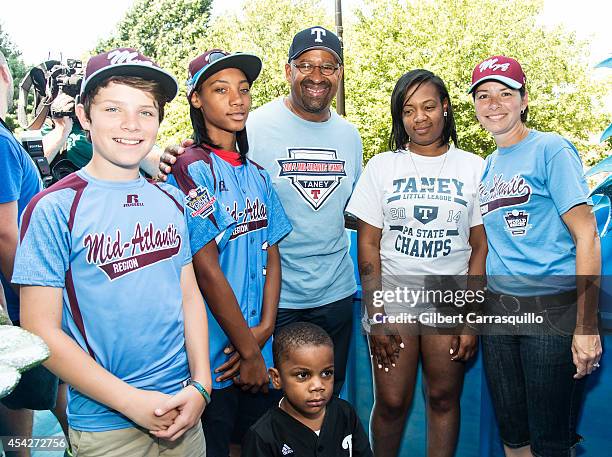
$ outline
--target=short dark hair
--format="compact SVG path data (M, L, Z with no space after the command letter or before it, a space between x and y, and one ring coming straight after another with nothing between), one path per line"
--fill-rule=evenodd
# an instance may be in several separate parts
M391 98L392 129L389 139L389 150L403 149L409 141L409 137L405 129L403 122L403 114L404 100L409 88L416 86L415 90L423 84L427 82L434 84L438 91L441 102L447 101L448 105L447 110L447 115L444 119L444 126L441 139L441 145L449 144L451 138L456 147L458 142L455 122L452 105L448 91L442 79L430 71L423 69L416 69L408 72L401 76L397 82L393 91Z
M110 76L102 81L91 90L87 92L80 97L79 103L83 104L85 113L88 119L90 119L91 106L95 97L101 89L106 87L111 83L122 84L151 94L157 104L159 115L159 122L163 121L164 113L164 108L168 100L163 91L161 86L158 82L133 76Z
M215 144L209 136L208 133L205 120L201 109L195 108L191 103L191 97L189 97L190 113L190 117L193 130L193 138L196 145L203 145L218 149L222 148L220 146ZM248 142L246 126L240 131L236 132L236 143L241 162L245 165L249 148ZM201 78L194 90L193 93L199 92L205 79ZM250 82L248 86L252 86Z
M295 322L282 327L274 333L273 352L273 356L274 366L278 369L281 362L288 359L291 351L304 346L329 346L333 351L333 342L329 335L320 327L314 324L307 322Z
M522 123L526 123L528 119L528 114L529 108L527 105L524 110L521 113L521 119ZM524 84L519 90L520 95L522 100L525 96L526 92L526 87Z

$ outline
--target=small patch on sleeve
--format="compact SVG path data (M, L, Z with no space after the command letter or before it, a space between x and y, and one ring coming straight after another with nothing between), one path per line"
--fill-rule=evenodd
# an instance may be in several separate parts
M216 197L209 191L207 187L199 186L197 188L189 190L185 198L186 206L190 210L189 214L191 218L200 217L204 219L211 215L214 212L215 208Z

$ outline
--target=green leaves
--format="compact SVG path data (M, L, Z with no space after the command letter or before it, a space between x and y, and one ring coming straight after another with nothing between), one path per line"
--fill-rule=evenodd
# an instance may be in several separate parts
M0 23L0 51L4 54L13 77L14 93L14 109L16 109L19 91L19 84L25 75L27 70L21 56L21 53L17 47L3 30ZM13 129L19 126L15 115L9 113L5 121Z
M520 0L510 3L499 0L440 0L425 2L412 2L392 0L365 0L356 22L350 24L345 33L347 64L347 103L349 116L359 127L364 143L365 156L369 157L387 148L385 135L390 124L389 101L393 85L400 75L414 68L425 68L439 75L447 83L455 113L460 147L484 156L495 148L493 140L478 124L475 118L471 96L467 95L472 69L481 60L491 55L501 54L517 58L527 74L530 114L529 126L544 131L555 131L571 139L582 152L596 148L588 144L589 136L603 129L601 86L592 82L587 58L587 43L575 40L575 36L559 28L546 31L536 20L542 8L542 1Z
M404 73L415 68L426 68L439 75L447 83L455 113L460 147L484 156L496 148L492 139L476 122L471 96L467 94L473 67L484 58L497 54L509 55L520 61L527 75L530 113L529 126L540 130L558 132L574 142L588 164L597 162L607 147L592 145L589 140L608 125L603 114L603 102L612 85L593 81L588 63L587 43L561 28L545 29L538 19L544 3L540 0L433 0L420 2L405 0L363 0L354 12L344 11L345 76L347 118L359 128L363 141L366 160L376 153L386 150L390 128L390 95L397 79ZM208 49L221 48L230 51L254 52L264 61L263 73L253 86L253 108L288 93L289 88L284 76L288 48L295 33L308 26L322 25L334 31L331 2L320 0L244 0L241 11L208 19L209 0L139 0L119 25L117 36L104 44L129 44L149 51L159 62L179 77L183 94L188 61ZM185 97L179 97L167 108L167 116L160 133L160 144L173 143L192 134Z

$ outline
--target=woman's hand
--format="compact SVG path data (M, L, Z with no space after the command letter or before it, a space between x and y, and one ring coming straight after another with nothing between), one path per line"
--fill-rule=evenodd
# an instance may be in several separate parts
M599 334L591 335L587 335L575 333L573 337L572 346L572 352L573 362L576 367L576 374L574 375L574 379L579 379L590 374L599 367L599 363L602 353L602 348Z
M451 356L451 360L456 361L460 361L465 362L472 358L476 352L477 348L478 337L474 335L459 335L457 336L453 336L449 352Z
M372 331L369 336L369 344L372 361L379 369L383 369L387 372L395 366L398 358L400 350L404 348L401 336L387 327L381 332L382 329L375 327L382 327L384 324L373 324ZM393 332L395 334L388 334Z

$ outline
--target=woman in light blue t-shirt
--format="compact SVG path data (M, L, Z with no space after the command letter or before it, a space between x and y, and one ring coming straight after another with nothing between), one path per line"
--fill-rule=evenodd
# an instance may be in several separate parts
M597 327L597 287L600 271L600 250L595 219L586 201L588 192L579 155L571 143L557 134L539 132L527 128L528 98L523 70L516 60L502 56L493 56L480 63L473 71L470 92L473 96L477 118L482 126L493 135L498 148L487 159L480 187L480 205L488 241L487 272L490 310L507 314L532 313L543 320L531 326L523 325L482 337L484 365L506 456L574 456L574 447L581 439L576 432L576 423L582 400L585 377L598 368L602 350Z

